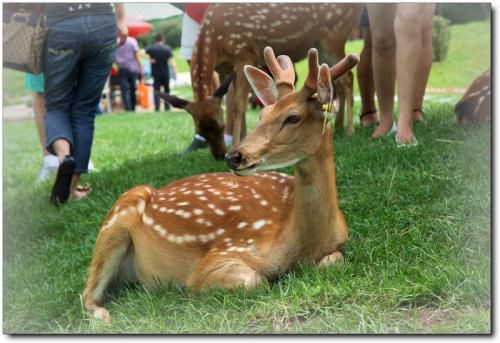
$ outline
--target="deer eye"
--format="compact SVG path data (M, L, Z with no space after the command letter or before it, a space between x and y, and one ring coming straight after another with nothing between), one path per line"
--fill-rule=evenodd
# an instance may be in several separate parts
M292 114L294 115L289 115L285 120L284 124L295 124L299 122L300 120L300 116L298 115Z

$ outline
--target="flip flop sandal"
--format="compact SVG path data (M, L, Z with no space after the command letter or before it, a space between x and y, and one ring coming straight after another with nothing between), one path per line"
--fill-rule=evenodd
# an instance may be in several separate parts
M422 115L422 119L419 119L415 121L415 123L424 122L426 118L426 116L423 110L418 108L416 109L411 110L414 112L420 112Z
M361 113L359 116L360 121L360 125L362 125L362 120L364 116L370 115L378 112L376 111L378 110L373 110L375 111L370 111ZM370 123L365 126L361 126L364 127L372 127L377 124L378 124L378 120L376 123Z
M70 194L70 190L72 178L76 167L76 163L72 156L67 155L64 159L60 164L58 168L56 178L52 190L50 198L50 202L56 206L66 202L69 198Z

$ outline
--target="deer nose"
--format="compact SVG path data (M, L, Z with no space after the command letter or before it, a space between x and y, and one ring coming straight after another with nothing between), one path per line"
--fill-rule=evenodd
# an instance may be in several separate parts
M240 165L242 161L242 156L241 152L237 151L234 151L226 153L225 158L228 166L232 169L237 169Z

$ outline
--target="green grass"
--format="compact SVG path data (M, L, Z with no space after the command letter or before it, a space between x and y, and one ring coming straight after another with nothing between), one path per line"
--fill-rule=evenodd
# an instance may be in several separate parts
M158 187L179 178L200 173L227 170L225 163L212 160L206 150L181 157L176 153L189 143L193 131L192 120L184 113L167 113L115 114L97 117L92 159L100 172L83 177L83 181L92 184L93 194L84 201L54 208L48 202L51 183L33 186L41 159L33 122L4 123L4 194L3 325L4 333L416 333L491 333L490 299L491 235L490 157L491 143L490 127L464 129L454 126L452 106L435 102L428 105L428 123L418 125L415 132L421 144L415 149L396 149L392 137L369 143L370 130L358 129L354 137L335 135L335 145L339 201L350 229L350 239L345 248L346 265L319 271L307 266L276 281L252 291L229 292L214 290L205 295L195 295L175 284L148 290L138 286L124 287L106 299L113 321L109 326L86 315L80 299L99 226L105 214L120 194L134 185L146 183ZM257 114L249 112L249 128L256 126Z

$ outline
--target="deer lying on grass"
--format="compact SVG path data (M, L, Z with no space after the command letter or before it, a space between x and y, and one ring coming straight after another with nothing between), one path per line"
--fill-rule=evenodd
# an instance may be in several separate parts
M457 122L458 124L487 122L491 120L491 78L490 69L488 69L472 82L466 91L464 95L456 105L455 110Z
M189 111L195 120L196 132L205 137L212 152L216 151L218 157L225 152L225 146L219 144L223 139L224 127L219 125L223 120L221 109L204 105L211 101L212 74L215 69L227 73L236 72L230 87L234 98L227 110L234 116L234 121L232 134L234 147L245 135L245 113L248 101L249 87L244 74L243 68L246 64L256 66L264 63L262 52L265 46L271 44L277 54L288 55L294 63L306 57L309 47L319 45L337 62L345 56L345 44L353 26L357 23L363 4L344 3L219 3L210 5L206 12L194 47L191 63L191 77L194 99L192 103L170 95L163 94L163 99L171 103L174 107L185 108L189 103L190 107ZM352 73L348 72L340 90L348 98L349 133L353 133L352 114L353 97L352 92ZM197 126L196 122L209 120L200 118L208 118L217 123L211 126L216 131L212 133Z
M138 186L123 194L109 211L99 232L86 288L83 295L86 308L97 318L106 321L110 319L108 311L101 306L105 292L113 281L136 280L147 286L155 286L159 282L175 281L197 290L204 290L210 287L231 288L241 286L252 289L267 279L274 279L301 263L310 263L322 266L343 261L342 248L348 238L347 226L338 205L331 128L323 124L332 117L322 111L322 104L333 102L332 82L353 67L359 59L351 54L331 69L325 64L319 67L316 49L308 51L309 73L301 91L293 92L294 74L289 56L280 56L276 59L271 48L267 47L265 54L276 83L267 74L248 65L244 70L258 96L269 105L262 110L260 122L251 134L226 156L227 164L239 175L247 175L257 171L295 165L295 178L281 173L263 173L242 177L229 173L203 174L178 180L160 189L147 186Z

